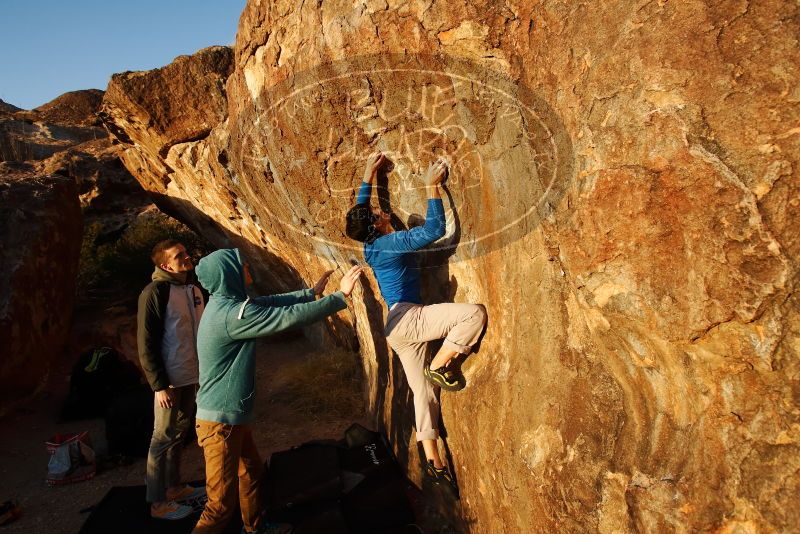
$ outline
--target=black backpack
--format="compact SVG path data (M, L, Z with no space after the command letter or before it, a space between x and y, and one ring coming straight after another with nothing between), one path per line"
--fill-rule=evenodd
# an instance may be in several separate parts
M140 386L142 376L135 364L127 360L115 349L108 346L89 350L80 355L72 370L70 381L70 390L61 413L61 420L87 419L103 417L107 407L116 396Z
M142 385L123 392L113 398L105 413L105 428L109 454L116 454L133 457L147 457L154 424L153 393L148 386Z

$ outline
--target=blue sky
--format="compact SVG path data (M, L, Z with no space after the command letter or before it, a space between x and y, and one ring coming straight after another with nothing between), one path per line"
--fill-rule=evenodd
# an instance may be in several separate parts
M168 64L178 55L191 54L202 48L213 45L233 45L239 18L246 0L138 0L134 2L119 0L1 0L0 5L0 99L24 109L37 107L68 91L93 88L105 89L111 74L128 70L147 70Z

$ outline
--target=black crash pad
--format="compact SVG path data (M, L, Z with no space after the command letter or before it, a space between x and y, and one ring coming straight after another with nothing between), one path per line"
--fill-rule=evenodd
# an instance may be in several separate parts
M154 534L171 534L190 533L194 527L202 511L202 504L198 503L195 513L183 519L170 521L154 519L150 516L149 505L145 500L146 491L144 485L136 486L120 486L112 487L101 501L93 509L79 532L83 534L139 534L143 533ZM233 534L240 532L242 525L238 508L225 533ZM192 485L199 485L203 482L193 482Z

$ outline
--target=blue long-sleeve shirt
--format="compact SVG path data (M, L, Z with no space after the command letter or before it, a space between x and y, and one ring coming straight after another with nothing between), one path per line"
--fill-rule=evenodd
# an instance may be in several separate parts
M425 224L407 231L394 232L376 239L371 243L364 243L364 258L373 270L377 279L381 293L388 307L400 302L409 302L421 304L420 293L420 272L418 256L414 252L421 249L444 236L446 230L443 204L441 199L428 199L426 219ZM356 204L368 203L371 197L372 187L369 183L363 182L360 187L357 197Z

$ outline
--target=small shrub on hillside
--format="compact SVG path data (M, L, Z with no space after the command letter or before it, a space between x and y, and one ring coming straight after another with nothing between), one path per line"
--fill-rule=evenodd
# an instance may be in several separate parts
M183 243L195 261L212 250L210 244L179 222L163 214L148 214L139 217L132 222L117 239L109 242L107 236L100 235L101 227L97 222L85 227L82 244L78 282L78 295L81 302L124 300L135 299L143 287L150 281L153 270L150 253L156 243L165 239L176 239Z

